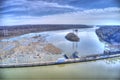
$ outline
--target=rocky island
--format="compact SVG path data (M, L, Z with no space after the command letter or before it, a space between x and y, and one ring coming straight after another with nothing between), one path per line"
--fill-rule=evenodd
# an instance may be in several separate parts
M65 37L66 39L70 41L77 42L80 40L78 36L76 34L72 33L68 33Z

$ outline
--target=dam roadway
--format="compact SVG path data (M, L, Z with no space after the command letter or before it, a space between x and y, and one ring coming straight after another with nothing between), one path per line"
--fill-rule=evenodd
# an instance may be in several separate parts
M35 63L23 63L17 64L19 63L15 64L0 64L0 68L11 68L24 67L29 67L42 66L56 65L63 64L75 63L86 62L99 60L111 58L120 57L120 51L116 52L114 52L107 54L109 53L105 54L106 53L103 54L91 55L83 57L75 58L71 59L73 58L69 59L64 59L60 61L61 60L55 61L49 61L38 63L39 62Z

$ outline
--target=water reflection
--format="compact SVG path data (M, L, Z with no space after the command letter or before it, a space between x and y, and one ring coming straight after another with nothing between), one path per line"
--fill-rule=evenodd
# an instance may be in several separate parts
M80 42L80 40L76 40L78 41L71 41L72 44L72 48L73 52L71 56L69 57L72 58L79 58L78 54L79 56L78 46L78 42ZM72 37L72 36L70 37L75 39L77 36L77 39L80 39L78 35L78 31L79 33L78 29L73 29L73 32L70 32L76 36ZM68 57L65 53L64 56L67 60L68 58ZM69 41L69 40L68 39L68 41Z
M3 73L0 69L0 80L2 79L3 80L4 78Z
M94 54L100 54L104 52L104 43L100 42L95 32L96 29L92 28L87 28L89 29L78 29L76 34L79 36L80 40L80 42L71 42L65 39L65 35L71 32L73 32L73 29L65 30L47 32L45 33L50 35L47 37L47 41L53 44L62 50L64 54L65 54L70 57L72 54L72 53L76 52L80 53L77 55L82 56L84 56Z
M105 59L104 62L107 64L114 64L112 65L119 64L120 62L120 57L116 57L118 58Z
M78 48L79 50L79 47L78 42L71 42L72 44L72 48L73 52L70 57L71 58L79 58L80 56L79 57L80 54Z

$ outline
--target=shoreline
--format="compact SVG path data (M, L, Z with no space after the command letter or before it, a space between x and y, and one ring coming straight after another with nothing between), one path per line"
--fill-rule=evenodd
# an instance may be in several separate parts
M94 26L80 25L19 25L15 26L0 26L0 39L4 38L2 39L7 38L17 36L30 33L31 33L41 32L48 31L63 30L77 28L91 28Z
M104 26L102 27L100 27L100 28L96 30L96 34L98 35L100 41L105 42L108 44L113 45L115 44L113 43L117 43L119 46L120 42L120 36L119 38L120 34L119 35L120 31L120 26L112 26L108 27Z
M18 64L4 65L0 65L0 68L18 68L22 67L20 68L25 67L31 67L44 66L56 65L65 64L79 63L82 62L88 62L92 61L101 60L112 58L120 57L120 53L116 53L118 54L113 55L115 54L111 54L108 56L109 55L100 56L95 58L94 56L84 57L72 59L66 59L66 60L62 62L54 61L50 61L39 63L32 63L30 64L26 63ZM107 57L106 58L106 56L107 56Z
M36 34L32 35L27 35L21 38L21 36L18 37L14 39L14 38L9 40L1 41L0 44L1 44L0 48L1 46L0 51L1 51L0 56L0 64L15 64L16 62L19 63L27 63L36 62L40 61L38 62L53 60L57 60L58 57L61 57L61 53L62 53L61 49L58 48L54 45L53 44L46 41L46 35ZM55 59L54 57L53 59L54 55L56 55Z

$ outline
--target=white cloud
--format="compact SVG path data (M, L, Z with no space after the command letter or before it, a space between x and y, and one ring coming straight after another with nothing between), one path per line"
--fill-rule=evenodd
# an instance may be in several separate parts
M79 9L79 8L68 5L61 5L57 3L50 3L42 1L39 2L43 3L43 5L51 7L55 7L62 8L75 9Z
M40 0L36 1L38 0L34 1L20 0L8 0L4 2L3 5L0 5L1 9L2 7L13 6L16 8L16 9L13 8L8 11L12 10L10 11L17 10L21 9L20 8L24 10L26 9L39 10L45 7L50 8L48 7L62 8L70 9L75 10L79 10L79 8L72 6L68 5L64 5L56 3L51 2L39 1ZM18 5L17 7L15 6ZM17 9L17 8L18 8L19 9Z
M20 24L18 23L23 24L86 24L95 25L93 24L100 25L109 25L107 24L113 25L117 25L119 24L120 26L120 8L114 7L110 7L112 8L98 9L94 9L82 11L68 13L60 14L45 16L41 17L27 16L16 17L10 20L10 18L5 18L7 19L3 21L3 24L13 25Z

